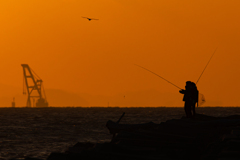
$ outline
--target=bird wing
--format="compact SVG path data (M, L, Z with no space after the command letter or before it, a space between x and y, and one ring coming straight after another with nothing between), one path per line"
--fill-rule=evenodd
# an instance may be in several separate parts
M100 19L96 19L87 17L83 17L81 18L85 18L89 20L98 20Z

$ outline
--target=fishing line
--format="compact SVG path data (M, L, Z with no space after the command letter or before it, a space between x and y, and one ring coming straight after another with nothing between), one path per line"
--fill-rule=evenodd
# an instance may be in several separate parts
M169 81L157 74L151 71L150 70L143 67L139 65L135 64L133 65L135 65L150 72L155 75L161 78L174 86L180 89L183 89L181 88Z

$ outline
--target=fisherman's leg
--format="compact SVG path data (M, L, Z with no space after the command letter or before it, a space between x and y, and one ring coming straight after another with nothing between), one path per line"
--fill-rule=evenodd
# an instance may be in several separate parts
M184 108L186 116L187 117L188 117L187 108L187 103L185 101Z
M192 117L191 108L191 103L189 102L185 102L185 111L187 118L191 118Z
M196 103L194 103L192 107L193 115L194 117L196 113L195 112L195 107Z
M191 106L190 104L187 109L189 119L190 118L192 117Z

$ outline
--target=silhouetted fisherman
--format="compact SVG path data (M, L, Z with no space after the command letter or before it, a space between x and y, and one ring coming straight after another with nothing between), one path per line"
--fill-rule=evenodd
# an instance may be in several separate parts
M198 104L198 91L195 83L190 81L187 81L186 83L185 90L183 90L183 89L179 91L180 93L184 94L183 101L185 101L184 109L186 114L187 119L188 118L192 118L191 117L195 116L195 106L197 102ZM192 109L192 113L191 111Z

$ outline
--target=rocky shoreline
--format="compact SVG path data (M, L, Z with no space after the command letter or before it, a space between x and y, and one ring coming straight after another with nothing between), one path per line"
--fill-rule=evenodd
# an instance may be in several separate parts
M236 115L225 117L215 117L197 114L194 119L191 119L183 117L180 119L174 119L158 124L151 122L144 124L120 124L109 120L106 125L110 132L110 134L114 135L111 142L99 143L94 144L92 143L78 143L71 147L63 153L51 153L46 160L78 160L76 159L87 160L95 159L116 160L120 159L129 160L174 160L184 160L188 159L201 160L227 160L240 159L240 115ZM39 160L41 159L26 157L25 160ZM10 159L13 160L21 160L19 159Z

